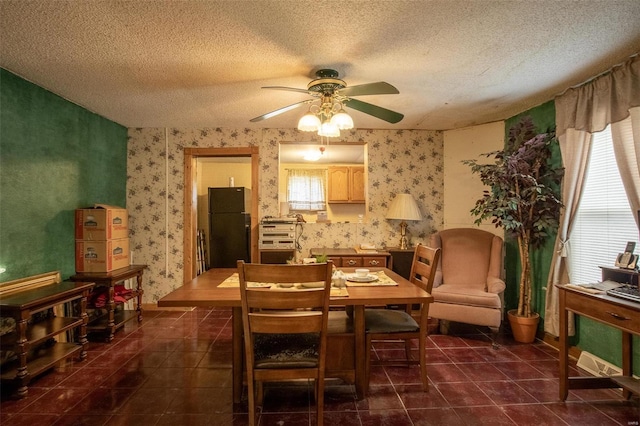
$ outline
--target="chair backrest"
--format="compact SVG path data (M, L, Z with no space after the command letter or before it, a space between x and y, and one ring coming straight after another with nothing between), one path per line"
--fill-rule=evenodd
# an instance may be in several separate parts
M241 296L246 351L248 358L247 362L253 364L254 354L253 350L255 333L266 334L295 334L318 333L318 354L325 353L327 323L332 273L332 262L306 265L264 264L248 264L243 261L237 261ZM250 283L272 283L274 287L278 283L300 284L307 283L317 283L318 287L314 287L298 289L294 288L272 289L258 286L252 287Z
M441 250L438 248L433 248L420 244L418 244L415 250L410 275L410 281L424 290L429 293L431 293L439 259Z
M431 236L430 247L440 247L442 251L436 282L436 286L442 283L450 285L460 285L482 289L486 287L488 277L501 277L503 260L503 240L499 236L483 230L470 228L455 228L441 231Z

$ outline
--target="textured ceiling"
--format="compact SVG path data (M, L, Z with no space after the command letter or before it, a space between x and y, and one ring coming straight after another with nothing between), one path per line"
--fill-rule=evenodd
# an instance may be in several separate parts
M385 80L401 91L395 95L364 96L357 98L404 114L406 118L394 125L349 109L357 128L390 129L451 129L504 119L551 99L571 85L576 85L608 69L640 51L640 0L554 0L504 1L482 0L407 1L194 1L124 1L102 0L48 1L0 0L0 66L92 111L128 127L172 127L293 128L304 111L304 107L255 124L249 119L308 98L304 93L266 90L260 86L286 86L304 89L319 68L335 68L349 86Z

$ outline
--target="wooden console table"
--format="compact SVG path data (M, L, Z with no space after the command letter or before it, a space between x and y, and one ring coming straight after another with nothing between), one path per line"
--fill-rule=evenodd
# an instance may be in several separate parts
M632 392L640 395L640 382L632 377L633 371L632 365L633 355L632 335L640 335L640 304L631 301L602 294L590 294L558 284L560 316L559 320L560 330L559 343L560 347L559 360L559 376L560 382L559 396L562 401L566 400L569 389L622 388L626 399ZM568 360L568 315L569 311L616 328L622 332L622 365L623 375L610 377L569 377ZM609 268L603 268L603 280L610 279ZM617 272L616 268L612 268L612 272ZM635 277L637 284L637 271Z
M85 310L87 297L94 284L90 282L66 282L51 284L31 289L0 298L0 309L3 317L13 317L16 323L15 330L0 337L0 344L3 349L12 349L18 358L0 367L1 381L17 384L17 396L22 397L27 396L27 386L31 378L53 367L59 362L79 353L79 359L83 360L87 358L86 346L87 342L86 333L87 315ZM70 301L74 312L68 312L63 316L48 315L46 319L30 324L33 315L53 307ZM77 329L77 342L53 341L54 337L73 329Z
M143 273L147 265L131 265L127 267L104 273L91 272L79 273L69 278L73 281L91 281L95 283L96 287L103 286L108 286L108 297L106 303L107 314L91 321L87 327L87 332L102 333L107 333L106 341L109 342L113 340L116 330L123 326L127 322L137 317L138 322L142 322L142 297L143 293L142 282ZM131 293L127 295L127 300L133 298L137 298L137 303L136 310L116 310L114 285L134 277L136 278L136 288Z

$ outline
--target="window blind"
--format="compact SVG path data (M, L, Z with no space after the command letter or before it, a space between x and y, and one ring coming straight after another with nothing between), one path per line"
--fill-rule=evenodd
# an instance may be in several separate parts
M569 275L572 283L580 283L597 282L601 280L601 271L599 266L613 267L617 254L623 252L628 241L638 242L638 228L625 193L614 155L610 127L593 135L592 149L588 167L584 190L574 223L569 244Z

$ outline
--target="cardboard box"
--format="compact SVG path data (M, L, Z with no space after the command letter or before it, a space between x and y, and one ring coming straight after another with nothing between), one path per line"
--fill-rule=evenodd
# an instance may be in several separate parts
M75 240L108 240L113 239L128 238L128 215L127 210L120 207L99 204L95 204L94 208L78 209L75 212Z
M108 272L129 266L130 262L130 255L129 238L122 238L120 239L98 241L76 240L75 260L76 268L76 272Z

